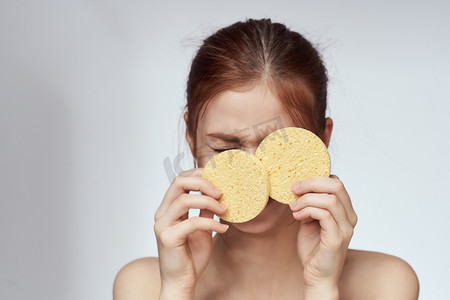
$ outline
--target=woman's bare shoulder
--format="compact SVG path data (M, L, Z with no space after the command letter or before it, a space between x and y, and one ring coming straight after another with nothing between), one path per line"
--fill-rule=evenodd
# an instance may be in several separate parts
M125 299L129 300L140 299L159 299L161 280L160 282L159 262L157 257L143 257L130 262L121 268L114 280L113 292L114 300L120 300Z
M414 300L418 298L419 290L419 283L417 275L411 266L404 260L399 257L379 252L368 251L349 249L345 265L342 273L341 282L341 292L345 294L340 296L344 299L383 299Z
M347 258L342 273L340 284L341 299L359 299L376 300L380 299L387 300L393 299L400 300L414 300L418 299L419 289L419 282L416 273L406 261L398 257L391 255L379 252L349 249L347 253ZM145 257L133 261L122 267L116 276L113 291L115 300L130 299L158 299L160 291L160 283L159 262L157 257Z

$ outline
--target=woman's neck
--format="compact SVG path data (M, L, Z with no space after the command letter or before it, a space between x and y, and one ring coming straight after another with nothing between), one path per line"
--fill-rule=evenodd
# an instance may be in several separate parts
M279 293L284 290L288 285L293 284L300 288L303 280L303 271L300 260L297 253L297 235L299 227L299 222L293 222L290 224L280 224L263 233L248 233L242 232L231 225L226 234L217 234L214 238L212 256L208 267L210 276L218 278L225 286L242 287L251 291L266 291L266 293Z

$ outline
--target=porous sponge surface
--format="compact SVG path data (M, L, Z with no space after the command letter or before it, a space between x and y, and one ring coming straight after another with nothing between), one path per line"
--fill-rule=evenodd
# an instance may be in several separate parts
M288 204L298 199L298 196L293 193L291 188L294 183L309 177L329 177L330 173L330 157L326 146L319 137L310 131L302 128L292 127L287 127L275 131L270 134L261 142L256 151L255 155L262 163L268 175L270 183L270 197L279 202Z
M268 201L270 189L269 179L267 173L260 160L248 152L240 150L234 149L221 152L210 159L204 168L201 176L208 180L216 187L221 190L223 194L219 201L227 206L227 210L223 215L219 215L220 219L235 223L240 223L248 221L257 216L265 207Z

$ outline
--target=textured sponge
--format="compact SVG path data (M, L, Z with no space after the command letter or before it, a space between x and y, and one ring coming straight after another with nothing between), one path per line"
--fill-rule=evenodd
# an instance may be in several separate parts
M222 152L216 155L210 159L204 168L201 176L208 180L216 187L224 193L218 201L228 206L227 210L224 214L218 216L223 220L235 223L240 223L248 221L257 216L265 207L268 201L270 188L268 176L261 162L253 155L245 151L233 149Z
M275 131L270 134L261 142L256 151L255 155L262 163L269 177L270 185L270 197L279 202L288 204L298 199L291 189L293 184L308 177L328 177L330 174L330 158L326 146L318 136L308 130L295 127L287 127Z

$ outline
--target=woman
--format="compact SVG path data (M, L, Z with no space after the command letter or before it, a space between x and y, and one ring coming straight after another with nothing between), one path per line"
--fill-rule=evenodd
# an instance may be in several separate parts
M292 299L417 299L419 286L415 271L400 258L380 253L347 249L358 218L343 184L335 174L327 178L308 178L291 186L298 200L288 206L270 199L264 210L256 217L248 222L236 224L214 220L213 214L221 215L227 209L217 201L222 193L201 176L203 167L212 156L227 149L240 149L253 153L263 138L276 129L292 126L306 128L319 136L328 148L333 125L332 119L325 117L327 102L327 79L326 70L319 54L310 43L299 34L278 23L272 23L270 19L256 20L249 19L222 29L206 39L193 60L187 85L186 136L198 167L180 174L172 183L155 215L155 232L158 244L159 258L142 258L128 264L118 273L114 285L114 299ZM190 207L200 209L199 217L187 218ZM189 194L189 191L201 191L201 194Z

